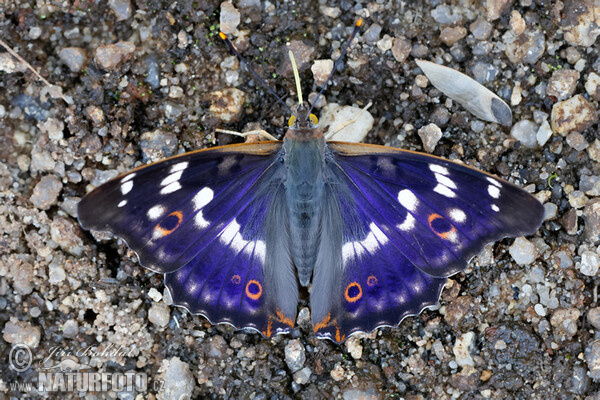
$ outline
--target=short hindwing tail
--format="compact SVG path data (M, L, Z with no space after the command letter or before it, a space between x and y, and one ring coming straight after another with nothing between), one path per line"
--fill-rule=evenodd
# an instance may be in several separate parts
M534 233L542 222L544 208L529 194L510 183L476 170L431 156L382 147L340 143L330 143L331 153L327 160L331 181L340 183L336 186L330 186L340 208L343 223L342 230L341 254L332 260L341 286L330 297L318 296L311 297L311 307L320 311L314 322L316 334L339 342L355 331L369 331L379 326L396 325L406 316L417 314L425 307L436 304L447 277L466 268L468 261L488 243L506 236L515 236ZM332 274L317 263L315 278L321 274ZM324 237L332 233L323 231Z

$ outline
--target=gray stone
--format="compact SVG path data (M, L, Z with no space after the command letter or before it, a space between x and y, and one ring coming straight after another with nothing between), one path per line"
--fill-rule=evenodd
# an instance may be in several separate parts
M534 244L523 237L518 237L509 248L509 252L517 264L522 265L528 265L534 262L537 257L538 252Z
M10 320L6 323L2 332L4 341L13 344L24 344L32 348L38 347L41 337L41 333L39 328L25 321L20 321L15 317L10 317Z
M443 25L452 25L456 24L461 21L462 17L458 11L458 7L452 7L448 5L442 4L439 5L431 11L431 16L438 24Z
M600 381L600 339L597 339L588 344L585 350L584 354L585 358L588 368L589 372L589 376L595 381Z
M109 0L109 6L117 18L117 20L122 21L126 20L130 18L132 14L132 5L130 0Z
M589 310L587 316L588 321L594 328L595 329L600 331L600 307L594 307Z
M578 94L567 100L558 102L553 106L551 114L551 126L554 131L564 136L573 131L582 132L593 124L598 121L597 113L592 104L581 95Z
M169 308L166 304L161 302L162 303L156 303L151 306L148 312L148 320L155 325L159 327L164 327L169 323L170 319L170 312Z
M596 276L598 272L600 265L600 258L595 252L589 251L585 251L581 256L581 261L579 264L579 269L582 274L588 276Z
M596 175L582 175L579 182L579 189L587 195L592 196L600 196L600 176Z
M547 95L556 97L560 101L567 99L574 93L580 76L579 72L569 69L563 69L554 71L548 82L546 90Z
M379 39L379 38L382 28L379 24L375 23L374 23L364 32L363 37L365 41L369 44L375 44Z
M526 120L515 123L511 129L511 136L520 141L525 147L532 148L536 148L538 144L537 139L538 126L534 121Z
M395 60L401 63L403 63L411 52L412 46L411 41L403 36L398 36L393 39L392 54Z
M438 142L442 136L442 131L436 124L431 123L427 125L420 128L417 132L423 143L424 150L429 153L433 152Z
M228 34L232 34L237 30L237 26L240 24L241 16L240 12L235 7L231 2L226 1L221 3L220 16L220 29L223 33Z
M579 310L575 308L558 308L553 313L550 319L551 326L554 327L555 338L560 341L570 340L576 334L578 329L577 324L579 318L581 314Z
M59 53L59 57L62 62L73 72L80 72L83 68L87 60L87 56L85 50L81 48L75 47L69 47L61 49Z
M48 210L52 206L56 204L59 195L62 190L63 185L61 181L53 175L48 175L41 178L34 188L30 200L33 204L36 207L43 210Z
M246 96L244 92L236 88L230 88L222 90L216 91L210 94L210 98L211 104L209 110L213 116L226 123L230 123L238 121L242 113L244 103L246 99Z
M567 136L566 141L569 146L578 151L582 151L586 149L589 145L582 134L578 132L572 132Z
M284 350L286 363L289 369L293 372L299 371L303 366L306 360L305 349L301 342L297 338L289 341L286 345Z
M583 211L583 215L585 222L585 230L586 238L593 243L597 242L600 238L600 198L596 198L589 201L585 206Z
M469 28L475 38L476 39L482 41L488 39L491 33L493 28L491 24L484 19L480 18L471 24Z
M134 43L126 41L120 41L120 42L103 46L99 46L96 50L94 59L99 66L105 69L113 69L128 58L136 49Z
M160 370L161 374L158 376L162 384L161 389L157 394L157 400L166 400L179 399L183 400L191 398L195 385L195 379L187 363L183 362L177 357L174 357L168 360L164 360Z

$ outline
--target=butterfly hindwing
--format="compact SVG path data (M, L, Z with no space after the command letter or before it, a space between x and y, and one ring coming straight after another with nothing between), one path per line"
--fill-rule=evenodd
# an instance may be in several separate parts
M237 327L251 327L268 334L289 330L296 312L297 302L297 288L289 260L288 242L266 228L278 226L272 219L285 218L279 206L283 190L283 167L279 152L281 145L278 141L220 147L189 153L140 168L100 186L83 198L78 207L78 218L84 228L111 232L123 238L139 258L142 265L155 271L165 273L165 282L171 293L175 304L184 306L194 313L203 314L213 322L227 322ZM287 256L287 265L280 260Z
M397 325L405 316L417 314L425 307L436 303L447 277L465 268L469 260L488 243L506 237L534 233L543 219L543 206L530 195L514 185L471 168L427 155L383 147L341 143L329 143L331 153L328 159L330 179L329 189L341 209L342 226L341 255L332 260L333 266L329 269L317 263L314 276L332 275L320 281L339 281L335 296L323 296L318 289L311 293L311 309L322 310L312 317L317 335L338 341L356 330L369 331L381 325Z

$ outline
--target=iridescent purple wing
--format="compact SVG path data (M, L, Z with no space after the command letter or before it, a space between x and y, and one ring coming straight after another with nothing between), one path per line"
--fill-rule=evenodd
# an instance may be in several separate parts
M325 263L317 263L311 293L311 307L316 335L340 342L354 331L369 331L379 326L396 325L406 316L417 314L425 307L436 304L447 277L466 268L468 261L488 243L507 236L517 236L534 233L542 222L544 210L542 205L528 193L512 184L474 169L432 156L379 146L339 143L330 143L328 158L328 196L336 205L325 212L323 237L332 236L332 241L324 240L321 253L331 255L329 269ZM336 247L342 249L336 253L332 249Z
M226 322L238 327L252 327L266 335L291 330L297 307L297 288L286 242L265 227L280 226L272 220L286 217L278 206L283 188L284 170L280 154L281 142L268 142L220 147L185 154L134 170L97 188L82 199L78 206L79 221L84 228L111 232L121 237L138 256L141 264L155 271L165 273L165 281L175 304L184 306L194 313L201 313L214 323ZM264 281L278 279L281 283L274 285Z

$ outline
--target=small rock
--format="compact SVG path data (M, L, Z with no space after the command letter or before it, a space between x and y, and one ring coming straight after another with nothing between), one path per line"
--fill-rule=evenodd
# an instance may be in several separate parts
M49 118L44 121L39 121L37 125L41 132L46 133L51 140L57 141L63 138L64 136L63 132L64 128L64 122L56 118Z
M563 250L558 250L553 255L553 259L554 265L562 269L567 269L572 267L573 263L572 258L570 252ZM542 295L540 292L540 300L542 299ZM546 302L542 302L542 304L549 304ZM538 292L539 290L541 288L538 288Z
M585 48L592 46L600 33L600 17L597 11L597 4L591 0L581 0L579 1L565 1L563 10L561 12L560 25L563 30L563 34L565 41L574 46L581 46Z
M577 132L572 132L567 136L566 141L569 146L578 151L582 151L586 149L589 145L586 140L584 136L581 133Z
M600 198L596 198L587 202L583 211L583 215L585 222L585 230L586 238L593 243L597 242L600 238Z
M289 369L293 372L299 371L303 366L306 360L305 349L301 342L297 338L289 341L284 350L285 354L285 360L287 365Z
M8 74L12 73L23 72L27 70L27 65L21 62L15 58L7 52L2 52L0 55L0 71Z
M204 343L203 348L205 354L208 358L221 359L225 358L227 355L227 351L229 348L228 344L222 336L218 335L211 337L208 341Z
M539 315L541 317L545 317L547 314L545 309L543 305L538 303L534 306L534 310L538 316Z
M184 96L184 93L182 88L178 86L171 86L169 89L169 97L172 98L180 98Z
M130 18L132 14L132 5L130 0L109 0L109 6L116 16L118 21L122 21L126 20Z
M154 303L150 308L148 312L148 320L156 326L161 327L167 326L170 320L170 311L168 306L164 303Z
M584 354L587 365L589 370L588 375L595 381L600 380L600 339L597 339L588 344L585 350Z
M243 107L246 97L244 92L235 88L230 88L217 91L211 93L211 104L209 110L215 117L226 123L229 123L238 121L243 111Z
M537 133L539 129L537 125L534 121L526 120L515 123L511 129L511 136L520 141L525 147L532 148L536 148L538 144L537 139Z
M374 23L364 32L363 37L367 44L374 44L379 40L379 36L381 32L382 28L379 24L375 23Z
M600 196L600 176L596 175L591 176L589 175L582 175L579 182L579 189L587 195L592 196Z
M69 68L71 72L78 72L82 70L87 60L87 56L85 50L81 48L75 47L69 47L65 48L63 47L59 53L59 57L62 62Z
M154 288L151 288L148 292L148 297L150 297L153 301L158 303L163 297L163 296L159 291Z
M544 221L552 220L552 219L556 218L558 211L558 207L556 204L552 203L545 203L544 206Z
M53 220L50 227L51 238L61 247L61 249L75 256L80 257L85 249L83 240L79 235L79 227L71 219L57 215Z
M594 72L590 72L587 78L585 85L586 92L596 101L600 101L600 76Z
M455 388L464 392L468 392L476 390L479 385L481 373L473 367L469 365L465 365L460 372L452 375L450 380L450 384Z
M574 208L579 209L585 206L588 201L588 199L582 191L576 190L572 192L567 195L570 206Z
M329 103L321 109L320 118L320 125L323 130L324 134L329 135L334 132L338 132L332 137L328 137L328 140L342 141L359 143L364 139L373 126L374 119L368 111L361 112L362 108L349 106L341 106L336 103ZM358 119L351 124L347 123L357 117L360 112Z
M493 28L491 24L487 21L485 19L479 18L469 26L469 28L473 35L475 39L482 41L488 39L491 33Z
M458 297L449 303L446 309L446 313L444 319L449 326L456 330L461 329L472 329L479 325L480 313L479 306L479 302L470 295L464 295L459 297ZM448 286L446 288L444 296L450 295Z
M59 284L63 282L66 278L66 273L63 267L58 264L54 259L50 264L48 270L48 282L51 284Z
M596 330L600 330L600 307L594 307L589 310L587 316L588 321Z
M298 68L300 72L307 68L314 58L313 55L316 51L315 48L300 40L291 40L287 46L286 44L285 52L286 56L283 63L278 67L277 74L292 77L292 67L288 55L287 57L288 51L292 51Z
M338 382L344 379L345 370L343 368L340 364L336 364L336 366L331 370L330 375L332 379Z
M457 339L453 347L453 352L458 366L474 366L474 361L470 353L474 345L475 334L472 332L467 332Z
M24 295L30 294L33 290L33 286L34 268L32 264L26 263L12 263L9 268L7 276L8 278L12 278L13 282L13 287L17 293Z
M436 124L431 123L427 125L420 128L417 132L423 143L424 150L429 153L433 152L438 142L442 136L442 131Z
M520 265L528 265L534 262L538 255L538 252L534 244L523 237L518 237L509 248L509 252L513 259Z
M541 124L536 134L536 138L537 142L540 147L544 146L547 141L549 140L552 135L553 132L551 127L547 120L544 120Z
M580 76L579 72L569 69L563 69L554 71L548 82L546 93L549 96L554 96L560 101L567 99L574 93Z
M308 383L310 380L311 373L311 369L308 367L304 367L304 368L294 373L293 376L294 382L295 382L300 385L304 385Z
M509 25L510 23L511 28L517 36L520 35L525 31L526 27L526 23L519 12L517 10L513 10L512 12L511 10L510 20Z
M362 344L361 346L360 341L357 336L352 336L348 338L348 339L345 343L345 345L347 350L356 361L362 357L363 349Z
M156 396L158 400L185 399L190 399L192 395L195 386L194 377L187 363L182 362L178 357L174 357L167 360L163 360L160 370L159 378L161 382L161 389Z
M39 328L25 321L20 321L15 317L10 317L10 320L6 323L2 332L4 341L13 344L24 344L32 348L38 347L41 337L41 333Z
M532 65L536 63L545 52L546 41L543 32L539 30L528 29L522 34L518 36L512 31L508 31L503 35L502 39L505 45L505 54L513 64L523 63Z
M104 115L103 111L100 107L93 105L89 105L91 106L86 107L85 112L87 118L92 121L92 123L96 126L98 126L104 122Z
M513 0L489 0L486 2L487 14L487 21L493 21L501 17L502 13L509 8Z
M325 83L330 74L333 69L334 64L332 60L327 59L325 60L315 60L311 66L311 70L313 74L314 81L317 86L322 87Z
M28 35L30 40L36 40L40 37L42 33L42 29L41 28L37 26L34 26L30 28Z
M343 391L342 396L342 400L379 400L381 397L379 393L374 388L358 389L354 389L350 388Z
M321 5L319 9L320 9L321 14L330 18L332 18L336 19L340 16L342 12L340 8L338 7L331 7L323 5Z
M440 40L448 46L451 46L457 42L462 39L467 35L467 29L461 26L457 26L455 27L444 27L441 31L440 36Z
M235 32L241 20L241 15L240 13L231 2L226 1L221 3L220 22L220 29L223 33L227 34L231 34Z
M394 59L400 63L403 63L410 54L412 48L411 41L403 36L393 38L393 45L391 49Z
M117 43L98 47L95 52L95 60L98 65L105 69L113 69L130 56L136 49L134 43L126 41L121 41Z
M581 261L579 265L579 269L581 273L587 276L596 276L598 272L600 265L600 258L595 252L589 251L585 251L581 256Z
M554 328L555 337L561 341L570 340L578 331L577 322L581 314L579 310L575 308L558 308L553 313L550 319L550 323Z
M460 9L457 7L452 7L448 5L443 4L439 5L431 11L431 15L434 20L441 25L452 25L456 24L461 21L462 17L458 11Z
M41 178L34 188L33 193L30 198L30 200L33 204L36 207L43 210L47 210L56 203L63 186L61 181L53 175L48 175Z
M385 34L382 39L380 39L377 43L377 47L381 52L385 52L391 49L393 45L393 41L391 36Z
M593 124L599 120L595 108L581 95L576 95L567 100L558 102L553 106L551 114L551 126L554 131L564 136L573 131L582 132Z
M144 163L150 161L154 162L174 155L177 149L178 144L178 140L175 134L168 132L164 132L159 129L157 130L146 132L141 135L140 145L142 152L142 159Z

